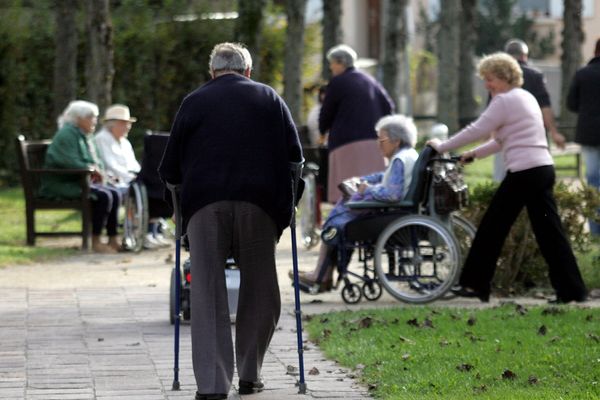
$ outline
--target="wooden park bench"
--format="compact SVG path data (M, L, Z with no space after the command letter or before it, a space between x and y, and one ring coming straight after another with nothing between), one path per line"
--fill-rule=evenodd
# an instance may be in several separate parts
M46 152L51 140L26 140L22 134L16 138L16 147L19 160L22 184L25 196L26 210L27 244L33 246L37 236L82 236L82 249L88 250L91 234L91 208L89 196L90 190L90 170L84 169L49 169L43 167ZM82 217L82 231L36 232L35 221L35 210L76 210L80 212ZM41 182L41 176L48 174L73 175L78 177L82 190L81 197L74 199L51 199L38 196Z
M574 156L574 164L562 166L555 165L555 170L569 170L567 171L575 170L575 176L580 180L582 176L581 147L577 144L572 142L568 142L563 150L551 144L550 150L552 157L555 158L558 156Z

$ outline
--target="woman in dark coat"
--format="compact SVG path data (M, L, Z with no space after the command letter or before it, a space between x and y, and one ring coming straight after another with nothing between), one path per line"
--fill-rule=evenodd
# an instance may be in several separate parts
M383 170L385 165L377 144L377 136L373 128L379 119L392 113L394 105L384 88L372 77L357 70L354 66L357 56L353 49L345 45L338 45L329 50L327 56L333 76L327 87L319 118L319 129L322 135L328 134L329 164L328 188L327 201L335 204L340 198L341 193L337 190L337 185L344 180L356 176L362 176Z

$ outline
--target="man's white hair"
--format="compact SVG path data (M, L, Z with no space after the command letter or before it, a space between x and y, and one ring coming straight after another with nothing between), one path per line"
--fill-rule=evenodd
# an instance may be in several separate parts
M243 73L247 70L252 68L252 59L250 53L242 44L225 42L216 45L213 49L210 56L209 66L210 70L217 72L228 71Z

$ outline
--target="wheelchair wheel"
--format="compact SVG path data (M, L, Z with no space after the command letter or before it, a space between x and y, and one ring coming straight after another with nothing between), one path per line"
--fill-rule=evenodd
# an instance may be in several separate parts
M309 173L302 178L305 180L305 188L299 204L300 212L300 227L302 242L306 249L310 249L318 244L320 236L318 231L317 220L318 205L316 181L316 177L314 173Z
M459 245L450 231L432 217L420 215L412 215L403 217L392 223L381 233L376 242L374 253L374 262L377 275L384 288L394 297L399 300L410 303L426 303L437 299L445 294L454 283L459 269L460 254Z
M382 293L382 288L380 284L375 280L370 280L372 281L367 281L363 284L362 289L362 293L365 298L370 301L375 301L381 297Z
M130 187L125 202L125 215L123 241L123 247L128 250L138 252L142 249L144 238L147 232L148 222L148 200L145 186L137 182L133 182Z
M341 293L343 301L349 304L354 304L358 303L361 299L362 295L361 289L358 285L351 283L347 283L343 288Z

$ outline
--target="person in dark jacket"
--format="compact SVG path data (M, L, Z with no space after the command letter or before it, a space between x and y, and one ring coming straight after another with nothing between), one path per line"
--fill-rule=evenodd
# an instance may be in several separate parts
M572 111L578 113L575 141L582 146L582 152L586 166L586 178L589 185L600 189L600 38L596 43L594 56L586 66L577 71L571 83L567 98L567 107ZM590 232L595 235L600 235L600 224L590 220Z
M86 101L77 100L70 103L58 119L59 128L46 152L44 167L54 169L92 169L90 190L92 207L92 250L101 253L115 253L122 247L117 235L118 211L120 203L120 194L117 189L108 185L109 178L97 154L92 135L96 125L99 111L97 105ZM77 175L43 175L40 193L42 197L64 199L81 197L81 189ZM108 236L108 245L101 242L101 236L104 226Z
M347 45L338 45L329 50L327 57L333 77L328 84L319 117L319 127L324 143L326 133L329 152L328 165L328 185L327 202L336 203L342 196L337 187L340 182L353 176L362 176L381 171L385 168L384 160L378 148L377 137L374 127L377 121L384 116L392 113L394 105L384 88L372 77L358 70L354 66L357 56L355 51Z
M240 285L236 320L235 351L240 394L249 394L262 390L261 367L280 314L280 297L275 264L275 246L282 232L290 222L293 207L290 163L302 160L300 141L288 107L273 89L250 79L252 62L249 52L240 44L222 43L214 46L209 63L212 79L185 97L176 116L159 170L162 180L172 184L181 184L181 207L190 247L193 280L191 288L192 356L197 388L196 399L226 399L231 386L234 368L233 352L224 267L231 253L240 269Z

